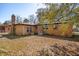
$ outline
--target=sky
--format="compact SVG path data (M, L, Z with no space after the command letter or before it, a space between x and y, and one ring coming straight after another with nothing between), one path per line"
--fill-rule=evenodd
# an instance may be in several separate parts
M11 15L14 14L17 16L21 16L23 18L28 18L29 15L35 14L35 12L36 12L38 8L42 8L46 7L42 4L30 3L0 3L0 22L2 23L7 20L10 20L11 19Z

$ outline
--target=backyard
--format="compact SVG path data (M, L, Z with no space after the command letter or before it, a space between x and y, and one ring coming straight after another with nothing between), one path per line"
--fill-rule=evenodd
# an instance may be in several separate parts
M6 55L11 56L20 56L18 55L23 56L21 55L26 56L33 56L31 55L36 56L56 56L61 55L59 56L64 55L70 55L68 56L73 55L74 56L75 55L79 55L79 38L77 35L75 39L75 36L72 38L59 37L55 36L41 36L33 35L31 36L20 36L22 37L14 36L4 36L0 38L0 55L3 55L8 56Z

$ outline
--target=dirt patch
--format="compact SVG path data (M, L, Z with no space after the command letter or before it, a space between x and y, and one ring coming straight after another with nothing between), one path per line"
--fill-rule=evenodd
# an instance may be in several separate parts
M38 51L38 54L41 56L79 56L79 46L75 45L77 46L75 46L71 44L67 45L62 45L56 44L51 46L41 49L43 50Z

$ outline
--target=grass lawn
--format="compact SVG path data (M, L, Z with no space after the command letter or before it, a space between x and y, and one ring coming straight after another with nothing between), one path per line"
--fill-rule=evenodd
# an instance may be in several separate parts
M50 37L44 36L21 36L23 37L18 37L13 39L5 37L0 38L0 55L4 55L8 56L6 55L11 56L9 55L14 56L18 56L20 55L23 56L21 55L26 56L31 55L29 56L34 55L79 55L79 42L73 41L64 40L63 38ZM50 48L52 47L52 52ZM60 49L61 50L56 50L56 49ZM63 49L65 50L62 50ZM59 54L60 53L62 54Z

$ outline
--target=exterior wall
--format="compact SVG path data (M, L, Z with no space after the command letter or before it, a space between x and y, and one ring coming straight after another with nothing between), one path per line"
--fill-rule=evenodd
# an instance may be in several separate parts
M14 25L15 29L15 34L18 35L29 35L37 33L37 26L35 25L36 26L32 25L28 25L20 24L16 24ZM4 33L9 33L9 34L14 32L12 32L13 30L13 25L6 25L4 26L0 26L1 33L6 32ZM29 31L27 31L29 27L30 30L31 28L31 32Z
M37 34L37 26L31 26L32 28L32 33L30 34Z
M6 32L5 31L5 26L0 26L0 33Z
M35 33L36 28L34 26L28 25L15 25L15 31L16 35L30 35ZM29 28L31 31L28 31Z
M25 34L24 27L26 26L20 25L15 25L15 31L16 35L24 35Z
M12 26L11 25L7 25L6 27L5 25L5 32L7 33L11 33L12 29Z
M38 36L39 35L43 35L43 29L42 25L39 25L37 29Z

